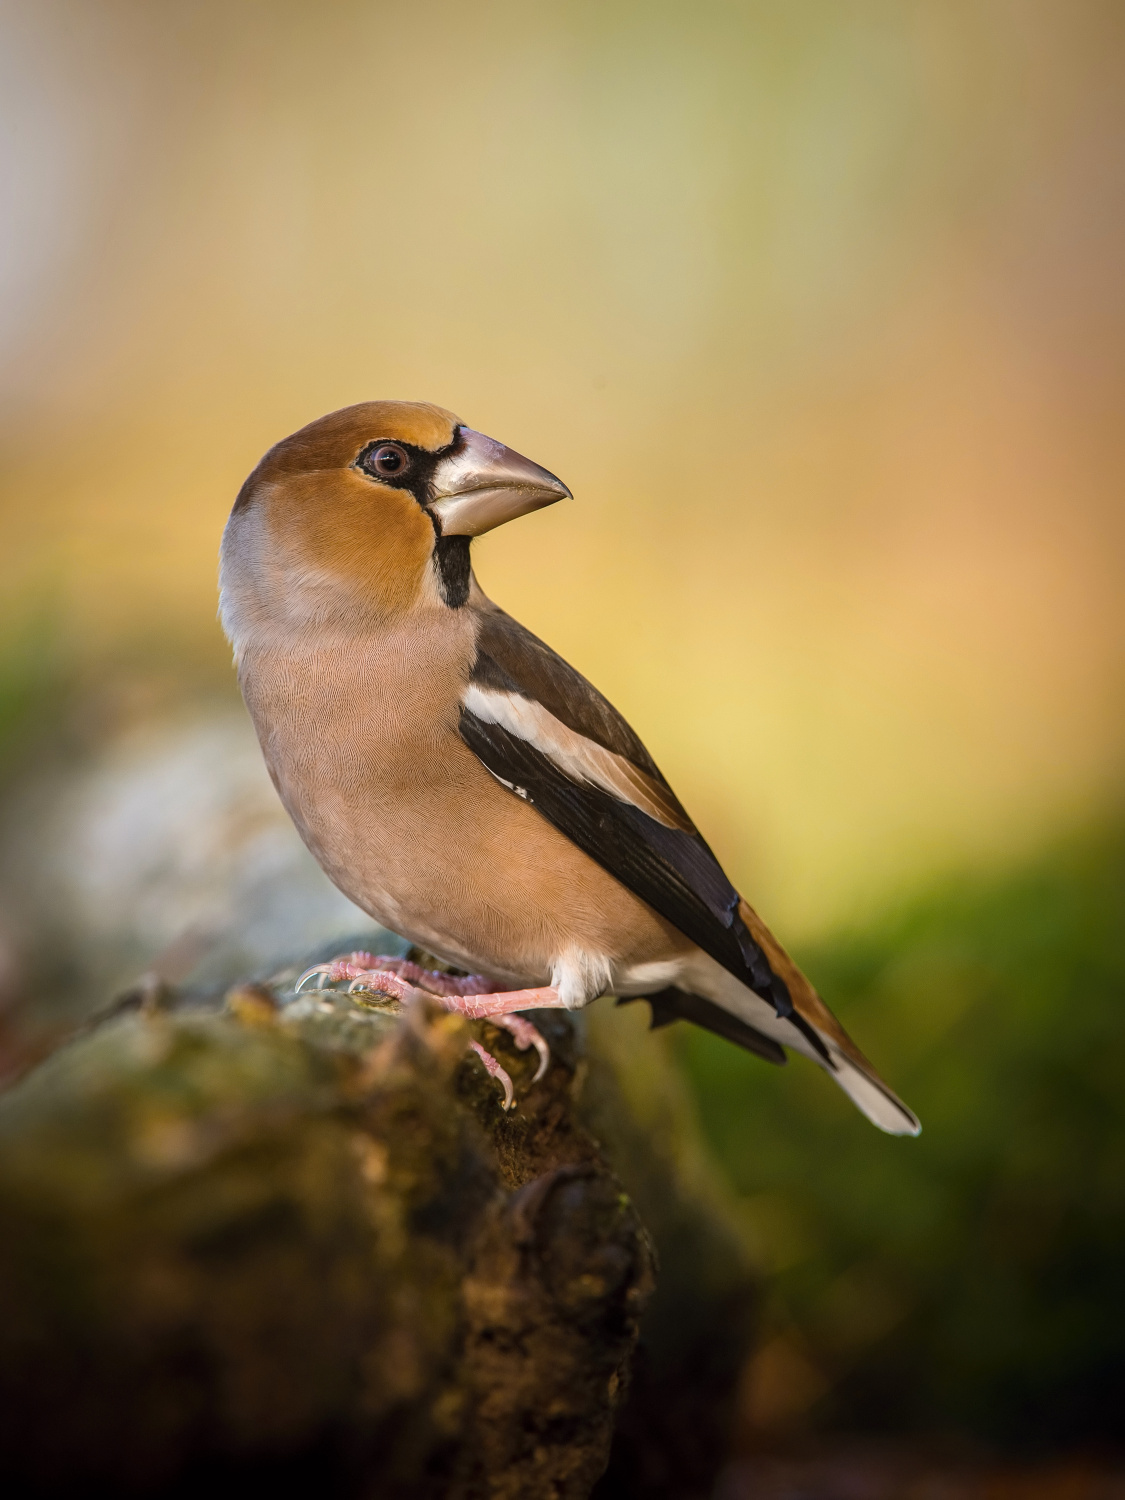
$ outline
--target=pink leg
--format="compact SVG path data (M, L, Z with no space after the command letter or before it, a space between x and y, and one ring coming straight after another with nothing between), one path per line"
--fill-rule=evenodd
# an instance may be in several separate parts
M492 1019L502 1016L507 1016L510 1012L536 1008L565 1008L555 987L542 987L506 992L440 997L447 1009L463 1014L472 1019Z
M471 1019L484 1019L511 1032L520 1051L534 1045L541 1061L532 1082L541 1080L549 1064L550 1052L545 1039L531 1023L511 1011L535 1008L561 1008L557 988L547 987L507 992L481 992L488 979L477 974L460 978L425 969L405 959L376 956L360 951L337 960L314 966L301 975L295 988L299 991L310 978L327 979L330 983L348 981L350 990L377 990L405 1003L424 994L438 998L445 1008ZM475 1041L472 1045L491 1075L500 1079L505 1086L505 1110L511 1106L511 1082L503 1068Z
M539 1056L539 1066L531 1082L536 1083L544 1076L549 1065L550 1051L548 1044L536 1027L521 1016L510 1014L496 1017L492 1023L507 1030L514 1037L518 1050L525 1051L533 1045Z
M492 983L485 975L454 976L439 971L426 969L408 959L379 956L361 951L347 955L347 962L367 971L374 970L392 973L412 984L437 995L463 995L476 994L489 989Z
M509 1075L499 1062L478 1043L474 1040L470 1040L470 1047L480 1059L489 1075L499 1081L503 1087L505 1096L501 1108L506 1111L513 1109L515 1104L513 1084Z
M299 991L312 977L336 984L346 980L367 979L374 974L395 976L413 986L421 987L435 996L475 994L487 989L491 982L483 974L458 977L423 968L407 959L370 954L364 951L356 951L329 962L313 966L301 975L295 988Z
M515 1011L534 1008L564 1008L555 987L543 987L504 992L482 992L478 986L488 982L483 975L460 978L422 969L406 960L375 957L367 953L357 952L338 960L313 966L300 975L295 988L299 991L312 977L322 977L333 983L349 980L352 988L374 989L404 1001L422 991L440 998L449 1010L461 1013L472 1019L489 1019Z

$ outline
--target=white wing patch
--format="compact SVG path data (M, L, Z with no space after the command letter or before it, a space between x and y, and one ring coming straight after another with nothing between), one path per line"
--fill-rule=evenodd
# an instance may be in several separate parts
M463 699L466 709L483 722L497 724L551 759L572 781L590 783L623 802L629 803L665 826L691 832L694 828L663 786L622 757L567 727L539 703L521 695L469 684Z

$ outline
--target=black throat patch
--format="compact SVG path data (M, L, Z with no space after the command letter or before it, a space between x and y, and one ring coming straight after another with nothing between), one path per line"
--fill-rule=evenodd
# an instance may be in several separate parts
M463 535L443 536L439 534L435 539L434 564L443 601L451 608L459 608L465 605L469 596L471 572L470 553L471 537Z

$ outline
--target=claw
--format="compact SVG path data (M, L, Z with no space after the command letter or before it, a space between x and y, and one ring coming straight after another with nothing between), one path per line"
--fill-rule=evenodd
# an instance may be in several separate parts
M419 992L397 974L387 969L372 966L377 962L373 959L369 965L357 961L372 958L369 954L353 953L347 958L312 966L301 975L295 986L296 992L300 992L305 983L312 978L325 979L330 983L349 981L348 992L376 990L404 1003ZM324 989L324 985L318 982L317 989Z
M383 971L384 967L389 968L397 961L390 959L380 959L365 951L356 951L333 960L313 965L300 976L295 985L295 992L300 992L307 980L315 977L333 984L348 980L353 980L374 970ZM325 985L318 982L316 989L323 989Z
M360 963L366 968L376 968L394 973L416 986L440 997L472 995L490 991L493 981L481 975L454 976L439 971L426 969L407 959L357 953L350 956L353 962Z
M320 978L331 974L333 969L337 968L339 964L323 963L308 968L298 979L295 986L295 992L299 993L307 981L314 977ZM315 988L319 990L325 988L323 984L318 983Z
M360 991L376 991L404 1003L418 996L419 990L390 971L378 969L366 969L353 973L348 988L349 993Z
M514 1090L511 1079L505 1069L476 1040L470 1040L469 1046L479 1057L489 1075L500 1082L504 1090L504 1098L501 1108L506 1111L514 1107Z
M353 964L349 958L314 965L305 971L296 982L295 991L299 993L307 980L314 977L327 980L331 984L354 978L366 971ZM319 990L327 987L322 982L315 987Z
M548 1044L535 1026L524 1018L513 1014L493 1017L493 1024L506 1029L513 1037L519 1050L523 1051L533 1046L539 1055L539 1066L531 1082L536 1083L543 1077L547 1070L550 1060L550 1050Z

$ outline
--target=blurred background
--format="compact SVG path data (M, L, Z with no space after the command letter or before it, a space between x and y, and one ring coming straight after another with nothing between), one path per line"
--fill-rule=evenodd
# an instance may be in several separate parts
M737 3L282 0L7 0L0 4L0 989L11 1017L103 999L147 966L175 979L201 963L221 930L243 965L303 932L349 931L359 919L296 846L256 758L215 616L217 540L240 481L272 442L327 410L375 396L432 399L563 476L577 497L479 542L474 555L484 589L593 679L635 724L719 855L927 1127L919 1142L881 1139L808 1067L776 1072L702 1034L676 1036L710 1141L737 1194L766 1280L762 1338L746 1369L738 1418L744 1451L862 1432L982 1443L1000 1452L1094 1452L1115 1438L1125 1397L1125 824L1121 816L1125 657L1125 12L1116 0L880 0Z

